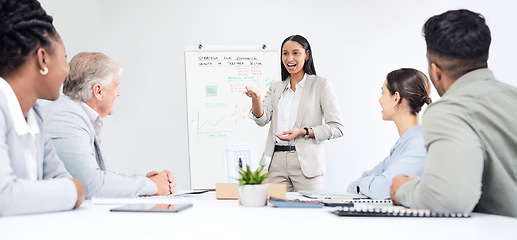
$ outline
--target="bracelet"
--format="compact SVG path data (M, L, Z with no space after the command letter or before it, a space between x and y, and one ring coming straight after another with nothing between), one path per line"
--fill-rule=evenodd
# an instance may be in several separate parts
M310 137L309 133L309 129L307 127L303 128L305 129L306 133L304 136L304 138L309 138Z

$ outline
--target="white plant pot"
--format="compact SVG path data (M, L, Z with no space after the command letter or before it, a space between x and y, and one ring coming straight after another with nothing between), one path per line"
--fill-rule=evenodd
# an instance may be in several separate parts
M239 185L238 190L240 201L243 206L250 207L261 207L266 205L267 203L268 188L268 184L258 184L254 185Z

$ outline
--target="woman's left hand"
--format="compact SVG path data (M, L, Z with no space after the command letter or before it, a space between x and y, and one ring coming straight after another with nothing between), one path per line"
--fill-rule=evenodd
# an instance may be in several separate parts
M299 136L301 136L305 135L306 131L303 129L297 128L293 128L293 129L286 131L283 132L279 134L273 134L281 140L284 141L290 141Z

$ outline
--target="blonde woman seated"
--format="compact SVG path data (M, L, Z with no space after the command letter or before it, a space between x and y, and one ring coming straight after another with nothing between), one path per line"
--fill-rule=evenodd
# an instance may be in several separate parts
M386 121L393 121L397 128L400 137L390 151L390 155L370 170L363 172L362 176L350 184L346 190L350 193L358 193L369 197L373 199L387 199L390 197L389 190L393 177L399 174L403 174L422 177L426 158L426 150L424 144L421 127L419 124L419 113L423 104L431 104L430 93L430 83L426 76L421 72L415 69L403 68L389 73L382 87L382 95L379 100L382 108L382 118Z

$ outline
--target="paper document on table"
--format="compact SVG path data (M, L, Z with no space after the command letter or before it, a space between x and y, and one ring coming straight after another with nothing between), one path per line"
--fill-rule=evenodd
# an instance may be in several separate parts
M238 183L237 179L239 178L239 171L242 167L245 170L248 165L253 170L255 170L255 164L258 165L257 157L256 148L255 144L225 144L225 163L226 175L227 183Z
M166 204L187 203L186 199L180 198L167 198L151 196L149 197L126 198L109 198L93 197L92 199L92 203L95 204L106 204L104 205L113 204L162 204L160 203Z
M189 195L196 195L205 193L209 191L209 189L198 189L196 190L177 190L172 194L160 196L146 196L149 198L174 198L181 197Z
M368 197L363 195L348 193L333 193L327 192L307 191L299 191L300 194L305 197L316 199L338 199L351 200L368 199Z

